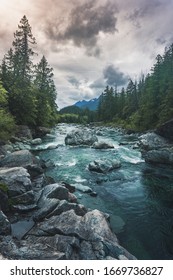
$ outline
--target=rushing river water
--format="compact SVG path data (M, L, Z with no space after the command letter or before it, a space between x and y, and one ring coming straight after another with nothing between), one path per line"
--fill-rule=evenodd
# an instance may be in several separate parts
M79 188L82 186L87 186L93 189L97 193L97 197L93 197L88 194L77 191L75 193L80 203L92 209L98 209L109 214L112 229L117 235L120 242L129 252L133 254L139 259L173 259L173 173L171 168L164 166L155 167L145 163L139 150L132 148L137 140L134 136L128 136L117 130L102 128L98 137L99 141L103 140L114 145L114 149L102 150L98 150L87 147L73 147L65 146L65 134L76 127L72 125L61 124L54 130L52 139L46 139L44 145L59 144L58 148L40 152L39 155L44 160L53 162L55 166L48 169L47 174L52 177L57 181L64 181ZM118 159L122 162L122 167L110 173L103 175L89 171L87 167L89 163L97 159Z

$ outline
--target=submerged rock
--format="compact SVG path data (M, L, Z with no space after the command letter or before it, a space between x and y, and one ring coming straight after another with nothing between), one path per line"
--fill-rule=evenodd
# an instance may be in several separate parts
M80 191L84 193L92 193L92 189L90 187L83 185L79 183L74 184L75 186L76 190Z
M104 142L95 142L92 147L92 148L97 149L114 149L114 146L112 144Z
M77 145L86 145L90 146L94 144L93 143L98 141L98 139L94 132L93 132L90 130L82 129L84 130L77 129L75 130L73 130L73 131L66 135L65 140L65 144L68 145L76 146Z
M88 169L91 171L93 171L99 173L106 173L113 170L121 167L121 164L119 160L112 160L106 159L104 160L96 160L93 162L92 162L88 165Z

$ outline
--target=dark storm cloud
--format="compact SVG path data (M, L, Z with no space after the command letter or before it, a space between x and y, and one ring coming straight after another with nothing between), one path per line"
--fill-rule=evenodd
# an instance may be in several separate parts
M67 79L70 84L77 88L79 88L80 84L80 82L73 76L68 76Z
M105 81L107 82L105 83L111 86L122 86L126 84L128 80L128 77L116 67L114 65L110 65L106 67L103 72Z
M75 45L79 47L83 46L86 47L88 55L93 55L98 56L100 51L97 45L98 36L100 32L107 33L113 33L117 31L116 27L117 19L114 15L118 12L115 4L112 0L103 5L97 5L99 2L91 0L86 2L83 4L79 5L72 9L72 10L68 17L68 23L64 30L62 30L62 23L57 23L54 21L49 22L46 28L46 34L51 40L63 43L65 42L72 41Z

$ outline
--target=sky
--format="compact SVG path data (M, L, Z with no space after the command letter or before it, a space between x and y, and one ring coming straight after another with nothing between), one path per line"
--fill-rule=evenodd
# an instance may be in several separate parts
M44 54L49 64L53 68L55 85L57 89L57 103L60 108L71 105L80 100L89 100L99 96L107 85L113 86L117 85L119 89L126 86L129 79L139 79L141 74L147 74L155 62L155 58L159 54L163 55L165 47L173 43L173 34L172 30L173 22L173 0L36 0L0 0L0 62L4 56L12 45L14 34L22 17L26 15L37 43L35 50L39 55L34 59L39 61Z

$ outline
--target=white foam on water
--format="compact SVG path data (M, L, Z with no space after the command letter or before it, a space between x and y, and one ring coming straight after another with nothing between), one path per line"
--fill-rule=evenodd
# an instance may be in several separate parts
M77 176L74 178L75 182L80 183L88 181L86 179L82 179L81 176Z
M66 163L66 165L70 167L71 166L75 166L77 164L77 160L75 159L73 159L73 160Z

